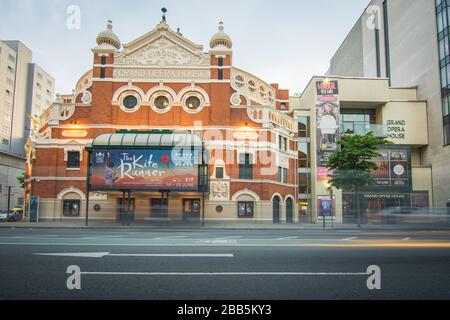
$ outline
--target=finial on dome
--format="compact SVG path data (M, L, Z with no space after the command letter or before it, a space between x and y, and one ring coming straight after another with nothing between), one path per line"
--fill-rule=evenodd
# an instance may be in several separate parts
M113 23L112 20L108 20L107 23L107 29L112 31L113 27Z
M230 37L224 32L224 25L223 21L219 21L219 31L211 38L210 45L211 49L214 49L220 46L224 47L226 49L232 49L232 41Z

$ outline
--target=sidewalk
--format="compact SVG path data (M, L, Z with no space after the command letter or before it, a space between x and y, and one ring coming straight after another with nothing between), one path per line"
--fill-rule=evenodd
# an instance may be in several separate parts
M216 222L206 221L204 228L201 223L175 222L135 222L128 226L122 226L121 224L109 221L89 221L89 227L85 226L84 221L68 222L59 222L41 222L37 223L25 222L17 222L13 223L5 222L0 222L0 228L23 228L62 229L130 229L134 230L157 229L172 229L176 230L197 229L212 229L235 230L323 230L323 223L313 224L279 224L256 222L242 222L238 221L232 222ZM363 225L360 229L354 224L334 224L332 229L331 223L326 223L326 230L450 230L450 226L409 224L403 225Z

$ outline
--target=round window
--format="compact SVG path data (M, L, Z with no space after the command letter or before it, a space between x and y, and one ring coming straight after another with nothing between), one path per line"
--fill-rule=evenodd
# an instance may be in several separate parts
M235 78L235 83L238 88L242 88L245 84L243 77L239 75L238 74Z
M155 107L159 110L164 110L168 108L170 104L170 103L169 99L165 96L160 96L156 98L154 102Z
M248 83L249 89L251 92L255 92L256 90L256 86L254 81L250 80Z
M122 103L125 108L130 110L136 108L138 105L138 99L133 95L129 95L124 98Z
M217 214L218 213L222 213L224 208L222 207L224 206L217 206L216 209Z
M186 107L190 110L196 110L200 108L201 106L201 102L199 98L195 96L190 96L192 97L187 98L185 103Z
M94 211L96 212L100 212L102 209L101 205L97 204L95 205L94 206Z

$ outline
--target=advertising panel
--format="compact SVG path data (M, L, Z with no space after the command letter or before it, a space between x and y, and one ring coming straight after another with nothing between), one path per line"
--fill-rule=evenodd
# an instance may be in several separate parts
M411 184L411 179L409 167L410 167L410 157L407 149L399 149L381 149L380 152L381 156L374 160L378 167L378 169L373 171L372 174L375 181L375 187L395 187L408 188Z
M326 164L329 158L338 148L337 142L340 138L340 105L338 83L337 81L325 81L316 81L316 119L317 141L317 180L320 181L329 180L329 171L326 167Z
M96 191L134 190L151 191L165 190L176 191L198 191L199 187L199 170L198 159L199 153L195 150L159 150L137 149L127 150L105 149L94 149L92 155L90 171L90 190Z
M335 212L334 197L328 196L318 196L318 217L323 219L325 216L325 219L334 219L335 217Z

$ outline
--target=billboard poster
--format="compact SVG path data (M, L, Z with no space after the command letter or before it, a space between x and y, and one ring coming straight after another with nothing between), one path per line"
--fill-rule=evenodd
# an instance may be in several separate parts
M318 196L318 217L321 218L334 218L335 216L334 203L334 198L330 196Z
M375 187L399 187L406 188L410 186L411 182L410 171L409 173L410 157L407 149L381 149L380 152L381 156L374 160L378 167L377 170L372 171L372 175L375 181Z
M90 190L96 191L134 190L151 191L165 190L176 191L198 191L199 187L199 173L198 158L199 154L197 150L159 150L137 149L127 150L105 149L93 149L90 171Z
M29 209L28 213L29 217L29 222L39 222L39 211L40 197L36 196L31 196L29 202Z
M316 114L317 146L317 181L329 181L329 171L326 167L326 164L329 158L338 148L337 142L340 138L340 106L338 82L339 81L333 80L316 81Z

